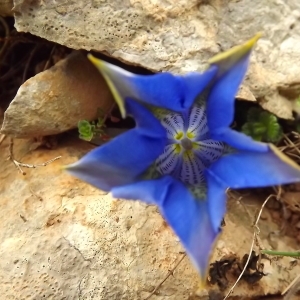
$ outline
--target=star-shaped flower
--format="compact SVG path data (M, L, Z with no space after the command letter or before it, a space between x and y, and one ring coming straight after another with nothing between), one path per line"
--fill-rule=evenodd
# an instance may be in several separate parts
M146 76L133 74L118 67L97 59L90 55L89 57L105 78L118 104L123 118L127 113L136 120L136 127L88 153L77 162L67 167L69 173L103 190L112 192L113 196L117 198L141 200L158 206L163 216L180 239L193 264L203 278L208 267L209 257L214 243L220 231L220 225L226 209L226 188L260 187L290 183L300 180L300 168L272 145L256 142L249 137L230 128L234 115L234 104L235 96L246 72L252 48L259 36L257 36L247 42L213 58L207 71L203 73L192 73L182 76L177 76L170 73L162 73Z

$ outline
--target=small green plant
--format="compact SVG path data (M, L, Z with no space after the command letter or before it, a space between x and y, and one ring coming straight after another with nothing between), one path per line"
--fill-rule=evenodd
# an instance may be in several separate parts
M250 136L255 140L260 141L277 143L281 138L283 133L280 125L276 116L270 113L259 108L251 108L248 112L247 117L247 121L242 127L242 132Z
M79 138L84 140L89 141L93 138L94 134L94 131L95 125L91 124L89 121L85 120L80 120L78 123Z
M90 122L86 120L80 120L78 123L79 138L86 141L91 141L95 135L96 136L105 137L104 130L103 130L105 126L105 117L103 117L103 113L99 108L98 111L98 117L97 121L94 121Z

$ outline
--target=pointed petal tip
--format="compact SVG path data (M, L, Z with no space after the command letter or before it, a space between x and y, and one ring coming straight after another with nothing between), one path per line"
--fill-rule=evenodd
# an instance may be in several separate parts
M109 86L110 88L110 85L107 81L106 75L107 77L109 74L109 67L111 64L103 60L96 57L90 53L87 55L88 60L95 66L104 78Z
M101 59L96 57L90 53L89 54L88 52L87 57L92 64L96 67L103 76L108 75L110 66L117 68L119 68L118 67L111 64Z
M192 245L185 247L188 255L192 263L198 272L201 284L204 288L206 285L209 272L210 264L213 254L216 248L217 241L220 233L220 231L214 232L210 224L210 230L207 226L205 229L205 235L198 236L197 245L190 244Z
M77 168L75 167L78 165L78 161L71 164L65 165L63 165L61 166L61 170L70 174L72 174L72 171Z
M68 167L68 165L64 165L60 166L61 171L67 171Z
M68 174L68 169L69 165L62 165L58 166L58 167L61 172L67 172Z
M200 280L198 288L200 291L205 290L207 287L207 278L206 274L201 274L200 276Z
M110 66L112 66L116 69L118 68L114 66L102 60L97 58L91 54L90 53L86 56L91 62L99 71L105 80L120 110L121 116L124 120L126 117L126 112L124 100L117 89L111 77L112 77L116 76L117 72L118 71L112 72L110 72Z
M93 64L94 65L98 68L102 68L101 67L103 63L103 61L97 58L90 53L87 55L87 57Z
M279 150L276 146L272 144L268 144L269 147L273 152L276 156L288 165L293 168L299 171L299 177L300 175L300 167L296 162L291 159L286 155Z
M74 177L81 180L85 181L86 180L82 179L82 174L80 172L80 164L78 163L79 161L66 165L62 165L60 168L61 171L72 177Z
M218 54L211 58L208 62L211 64L220 64L224 61L226 61L229 59L234 60L232 61L236 62L249 53L252 49L256 43L261 37L263 32L259 32L253 37L244 43L240 45L235 46L228 50L224 52Z

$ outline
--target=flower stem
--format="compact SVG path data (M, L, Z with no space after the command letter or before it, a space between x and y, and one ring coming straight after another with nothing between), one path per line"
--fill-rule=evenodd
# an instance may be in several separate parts
M281 256L296 257L300 257L300 251L291 252L283 251L266 250L261 250L262 255L263 254L274 255Z

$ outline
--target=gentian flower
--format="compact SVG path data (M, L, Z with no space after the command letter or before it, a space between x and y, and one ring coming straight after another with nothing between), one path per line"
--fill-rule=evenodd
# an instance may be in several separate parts
M167 72L153 75L136 75L89 55L90 59L103 75L119 106L122 116L130 115L136 120L136 127L88 153L77 162L66 167L69 173L105 191L110 191L115 198L141 200L158 206L162 215L180 239L193 264L203 279L206 273L210 254L220 230L220 225L226 210L226 188L237 188L260 187L290 183L300 180L300 168L272 145L254 141L249 137L230 128L234 115L234 104L235 96L246 72L252 47L260 36L256 36L247 42L211 59L209 68L203 73L191 73L180 77Z

